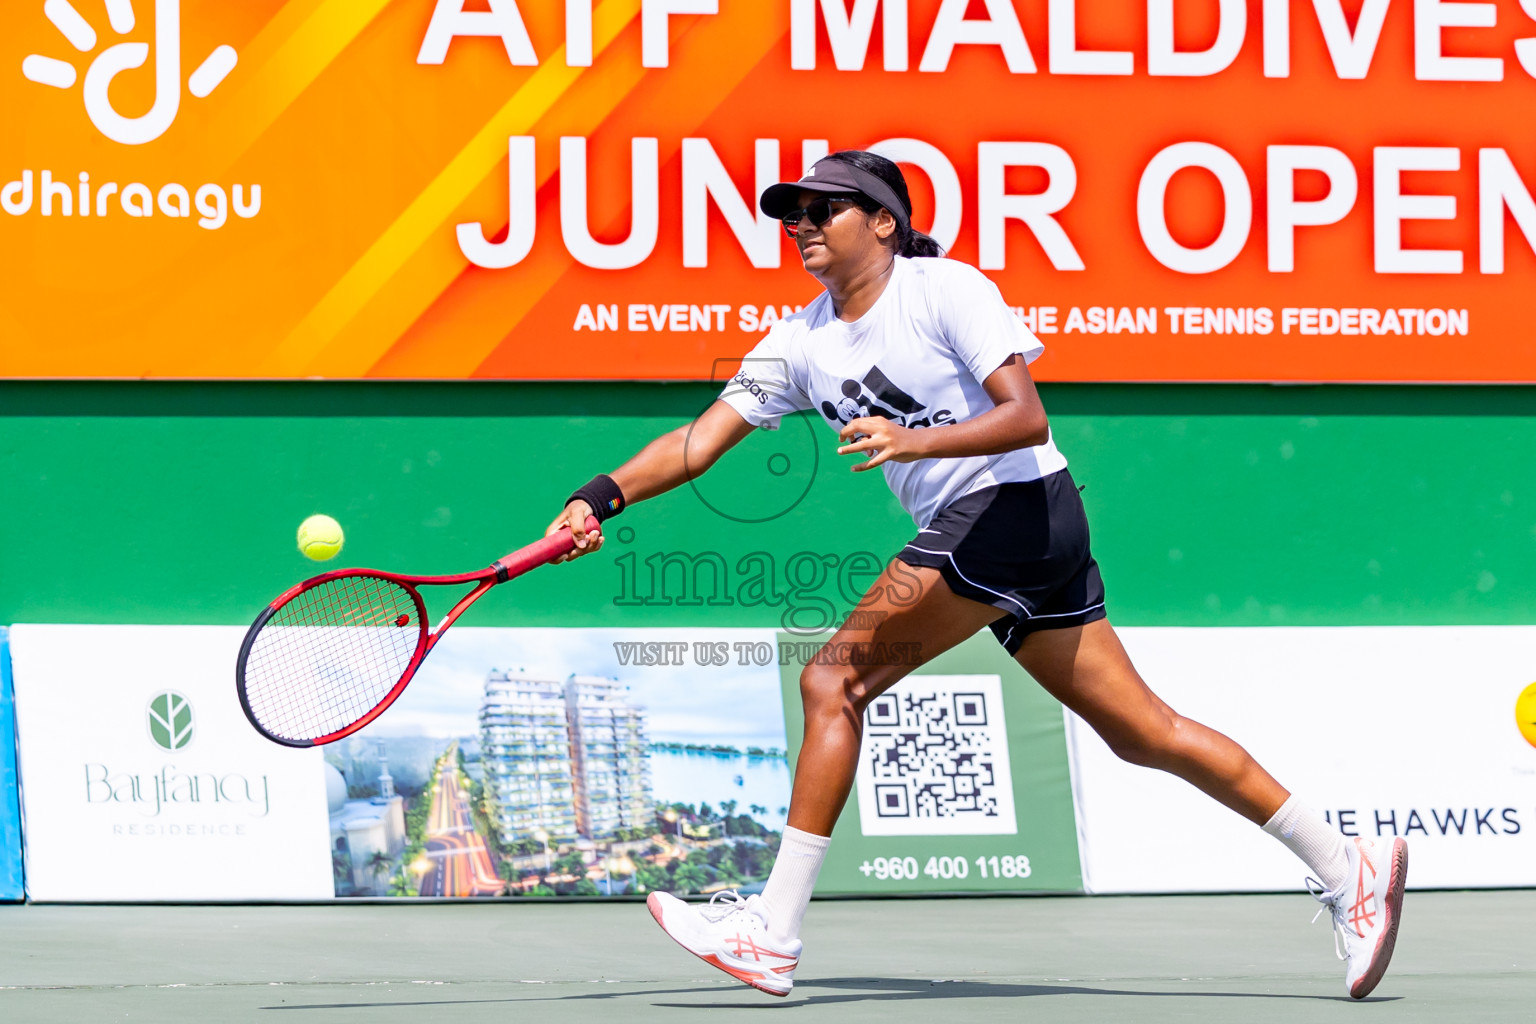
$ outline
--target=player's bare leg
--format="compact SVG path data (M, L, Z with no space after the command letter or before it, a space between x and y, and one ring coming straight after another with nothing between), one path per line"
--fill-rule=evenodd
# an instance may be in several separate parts
M1322 879L1310 890L1333 914L1342 959L1347 960L1346 989L1356 999L1369 994L1385 973L1394 948L1405 885L1407 862L1406 840L1398 838L1383 844L1357 838L1347 842L1312 809L1300 804L1239 745L1222 734L1175 712L1151 690L1138 674L1107 619L1077 627L1040 631L1028 636L1015 658L1045 689L1086 721L1123 760L1176 774L1273 835L1304 860Z
M937 571L893 562L869 589L856 610L800 675L805 717L804 739L796 766L788 821L777 859L761 897L718 894L709 907L691 906L663 892L648 896L650 912L673 939L706 962L763 991L781 996L789 993L801 951L800 925L834 825L847 799L855 777L865 706L915 668L966 639L1002 614L996 608L954 595Z
M1285 802L1290 794L1237 743L1217 731L1178 714L1157 696L1140 677L1107 619L1077 627L1037 631L1026 638L1015 659L1051 694L1086 721L1122 760L1174 773L1256 824L1264 825Z
M894 563L873 583L855 611L825 646L822 656L804 667L800 680L805 719L803 741L796 765L788 821L791 827L818 835L829 836L853 786L862 731L863 714L867 704L915 668L960 643L1003 614L996 608L953 594L938 570ZM842 653L875 655L875 664L848 664Z

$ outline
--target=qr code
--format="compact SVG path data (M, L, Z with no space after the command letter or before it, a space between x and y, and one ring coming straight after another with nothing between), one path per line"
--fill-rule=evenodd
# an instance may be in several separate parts
M908 677L870 703L866 711L857 786L862 832L868 836L919 835L985 835L1016 834L1017 828L1000 679L997 675L920 675Z

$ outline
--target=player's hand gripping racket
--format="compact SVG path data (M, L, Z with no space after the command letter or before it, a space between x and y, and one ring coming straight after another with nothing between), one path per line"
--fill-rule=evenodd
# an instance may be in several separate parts
M337 570L308 579L281 595L259 615L244 638L237 661L237 686L242 709L255 728L269 739L288 746L307 747L336 741L358 731L383 713L402 692L435 644L469 606L493 587L573 551L576 543L569 529L563 529L476 572L445 576L407 576L366 569ZM433 631L427 627L425 606L418 586L475 584L474 589L457 602ZM588 533L600 530L597 520L589 516L584 527Z

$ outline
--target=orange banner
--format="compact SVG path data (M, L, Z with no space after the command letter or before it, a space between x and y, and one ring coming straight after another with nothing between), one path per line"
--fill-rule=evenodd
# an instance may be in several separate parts
M776 224L756 212L755 195L830 149L873 148L903 163L913 187L917 223L988 274L1047 345L1035 375L1052 380L1536 381L1528 321L1536 242L1536 0L1144 0L241 0L15 0L0 49L0 375L26 377L705 378L818 292Z

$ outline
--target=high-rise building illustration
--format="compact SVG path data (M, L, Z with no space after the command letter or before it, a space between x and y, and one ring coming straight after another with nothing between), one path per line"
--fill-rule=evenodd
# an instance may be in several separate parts
M486 789L493 799L495 823L503 841L509 843L546 834L550 843L573 841L577 836L570 740L562 683L521 673L494 671L487 678L480 715L482 756Z
M645 711L627 700L627 688L615 680L598 677L571 675L564 688L575 781L575 804L578 830L585 837L595 839L609 838L618 830L650 825L655 821L647 761Z
M486 790L493 799L496 825L505 843L547 836L550 843L610 839L618 829L646 827L655 821L648 767L645 710L629 701L626 687L609 678L571 675L565 682L498 670L488 676L480 715L482 756Z

